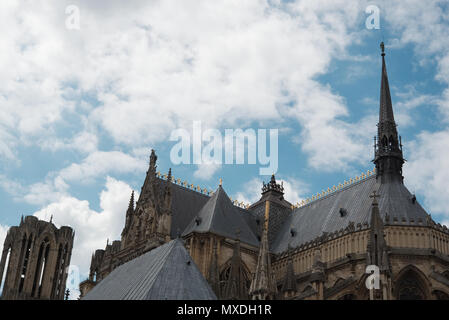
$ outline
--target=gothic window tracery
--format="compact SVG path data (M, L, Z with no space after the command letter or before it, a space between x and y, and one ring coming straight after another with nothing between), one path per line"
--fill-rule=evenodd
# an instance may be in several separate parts
M231 266L230 263L223 269L219 276L220 284L220 291L223 295L225 286L228 281L230 277ZM244 268L240 267L239 270L239 275L238 279L243 286L245 292L246 294L249 290L251 283L251 281L247 273L244 269Z
M414 271L410 270L402 275L398 283L397 296L397 300L425 300L426 296L423 287L423 285L418 277Z

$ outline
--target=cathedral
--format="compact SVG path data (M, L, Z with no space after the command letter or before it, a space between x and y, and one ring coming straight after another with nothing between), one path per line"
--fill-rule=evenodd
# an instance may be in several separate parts
M85 299L171 299L227 299L384 300L425 300L449 298L449 230L432 219L405 185L402 170L404 162L401 139L396 129L386 67L383 42L378 131L374 143L374 169L319 193L297 204L291 204L284 196L283 185L278 183L274 175L261 188L261 198L255 203L246 206L230 198L221 183L215 191L209 191L172 177L171 171L163 175L157 172L157 155L152 150L145 180L136 205L132 193L120 240L115 241L92 254L89 278L80 284L81 297ZM195 275L183 277L185 259L194 262ZM179 246L184 258L178 260L171 252L174 246ZM142 271L142 264L145 259L149 261L147 267L156 271ZM171 291L179 291L181 285L187 293L180 296ZM164 266L156 269L157 260ZM150 255L162 257L151 259Z

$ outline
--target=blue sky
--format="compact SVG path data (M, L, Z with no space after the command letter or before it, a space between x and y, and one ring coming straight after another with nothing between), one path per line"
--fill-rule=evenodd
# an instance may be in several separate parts
M1 52L0 63L0 238L1 243L8 227L19 223L21 214L48 219L51 214L56 225L72 225L77 233L72 261L86 276L91 251L105 245L106 239L119 239L131 189L139 191L144 179L151 147L157 151L159 168L163 173L172 168L174 177L211 189L217 188L220 177L229 196L249 203L258 199L262 182L270 178L259 174L259 165L224 165L220 166L172 165L169 152L175 143L169 140L170 133L177 128L191 129L193 121L202 121L204 127L217 129L224 134L224 129L279 129L278 179L284 182L287 200L295 202L373 168L373 137L376 133L381 67L379 42L386 42L386 60L395 115L407 162L404 167L405 183L436 221L449 224L449 192L445 183L449 178L449 26L447 1L360 2L334 1L237 1L137 1L127 4L117 1L91 3L87 1L29 2L2 1L0 5ZM380 29L366 29L367 5L376 5L380 10ZM68 29L66 8L71 3L79 9L79 29Z

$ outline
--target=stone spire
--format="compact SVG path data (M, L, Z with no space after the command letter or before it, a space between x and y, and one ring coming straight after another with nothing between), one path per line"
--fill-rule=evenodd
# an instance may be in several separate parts
M126 213L125 224L121 234L122 239L122 243L123 245L125 244L127 235L131 227L133 218L134 210L134 189L131 194L131 195L128 208Z
M128 208L127 213L128 214L132 214L134 210L134 190L132 190L131 198L130 199Z
M158 200L160 191L159 186L159 181L157 178L156 170L157 168L156 161L157 163L157 157L153 148L149 159L149 167L147 171L146 177L143 185L141 191L139 198L137 202L138 206L144 202L151 201L154 205Z
M379 267L381 272L389 270L389 265L387 251L387 246L386 242L384 238L384 226L382 218L381 219L377 198L380 196L374 191L370 197L373 198L371 209L370 234L368 242L367 251L367 265L375 265Z
M402 182L403 178L402 173L402 166L405 161L403 157L401 140L397 131L394 116L385 61L384 42L381 43L382 55L382 71L381 78L380 99L379 118L377 140L377 142L375 137L375 158L373 161L376 166L376 174L378 178L380 177L382 183L393 181L398 181Z
M246 291L245 280L243 276L242 264L240 250L240 241L238 238L234 246L233 256L232 256L230 265L229 276L225 283L223 295L223 298L227 300L247 300L248 296Z
M379 123L384 123L389 122L395 124L390 92L387 72L386 70L385 57L384 44L383 41L380 46L382 50L381 57L382 55L382 73L381 78L380 101Z
M269 251L268 236L268 222L270 203L266 201L265 211L265 215L263 231L259 250L258 261L253 279L250 288L250 294L253 300L270 300L275 298L276 291L276 287L273 282L271 266L271 260Z
M379 268L379 277L374 280L373 286L370 290L370 300L377 300L382 299L387 300L391 299L391 271L388 253L388 248L384 236L384 226L383 221L380 215L377 198L380 196L374 191L370 197L373 198L371 209L370 231L367 248L367 266L375 266Z
M292 249L289 244L288 253L288 259L286 273L283 281L282 288L282 294L283 292L285 298L291 297L294 296L297 290L296 281L296 277L294 273L293 261L292 256Z
M157 157L155 153L155 150L153 149L151 150L150 159L150 170L155 172L156 170L157 165L156 167L156 165Z

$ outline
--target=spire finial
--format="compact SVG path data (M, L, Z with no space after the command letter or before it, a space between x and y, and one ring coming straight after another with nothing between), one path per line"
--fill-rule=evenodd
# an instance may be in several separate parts
M380 44L381 51L382 51L381 55L384 56L385 56L385 46L383 40Z
M156 168L156 165L157 157L155 153L155 150L153 149L151 149L150 160L150 169L154 170L155 172Z
M134 210L134 190L132 190L132 191L129 204L128 211L131 212Z

